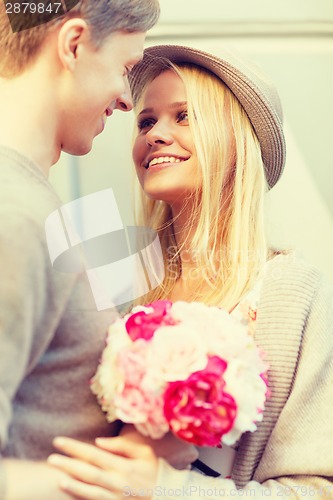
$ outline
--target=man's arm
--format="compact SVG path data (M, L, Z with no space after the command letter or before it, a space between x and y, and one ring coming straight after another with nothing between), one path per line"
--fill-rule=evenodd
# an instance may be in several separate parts
M0 212L1 229L0 234L0 254L1 272L0 295L0 346L1 354L0 377L0 499L11 500L68 500L70 497L59 490L59 472L51 469L46 463L12 459L1 457L1 451L5 450L8 439L8 429L11 423L13 413L12 402L24 379L31 363L31 355L34 347L42 352L51 339L43 331L43 338L36 339L35 334L36 324L43 314L44 300L46 289L43 264L44 260L43 249L38 239L34 235L34 225L24 220L21 215L11 212L8 217L9 221L7 226L4 222L5 214Z

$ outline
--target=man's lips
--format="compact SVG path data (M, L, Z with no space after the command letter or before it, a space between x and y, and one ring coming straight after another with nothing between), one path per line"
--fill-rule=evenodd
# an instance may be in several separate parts
M107 118L111 116L113 113L113 109L109 108L107 108L103 114L102 117L103 128L105 127L107 120Z
M147 169L154 166L159 165L171 163L180 163L188 160L190 158L188 157L173 156L165 155L159 155L161 156L156 156L147 160L149 161L143 166Z

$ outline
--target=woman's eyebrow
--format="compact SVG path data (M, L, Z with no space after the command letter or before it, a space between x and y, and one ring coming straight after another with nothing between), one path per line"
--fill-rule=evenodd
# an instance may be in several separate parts
M179 101L181 102L177 102L170 104L169 108L175 108L182 107L187 105L187 101Z
M153 111L153 108L145 108L137 115L139 116L143 114L150 113L154 112Z
M170 108L170 109L182 107L187 105L187 101L179 101L181 102L176 102L169 105L168 108ZM152 113L153 113L154 109L152 108L145 108L137 115L140 116L141 114Z

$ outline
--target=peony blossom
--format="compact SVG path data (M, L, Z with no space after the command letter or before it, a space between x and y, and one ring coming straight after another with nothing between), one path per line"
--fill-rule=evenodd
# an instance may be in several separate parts
M126 329L128 334L133 341L140 339L150 340L153 336L156 330L162 325L175 324L174 320L167 314L172 304L170 301L164 301L157 301L143 309L130 315L129 316L125 324Z
M160 378L164 382L169 382L186 379L191 373L203 369L207 364L208 358L204 338L195 331L184 324L177 324L172 326L161 326L155 333L154 337L151 342L150 356L148 362L149 370L154 374L156 378Z
M223 376L227 366L226 362L214 356L209 358L207 365L203 370L195 372L187 380L170 383L164 394L164 413L172 431L180 438L199 446L216 446L221 442L222 436L232 428L237 412L237 406L233 397L226 392Z

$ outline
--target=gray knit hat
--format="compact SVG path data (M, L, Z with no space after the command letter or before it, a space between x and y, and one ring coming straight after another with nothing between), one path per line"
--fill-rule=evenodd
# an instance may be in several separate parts
M280 177L284 168L286 153L282 122L283 118L281 104L276 88L254 63L240 55L224 49L219 49L219 55L217 56L189 47L174 45L159 45L145 49L143 60L135 65L129 76L133 97L135 103L144 84L157 69L162 67L166 60L176 64L183 63L194 64L212 72L226 84L242 105L248 116L256 133L261 147L262 157L265 167L267 183L271 189Z

